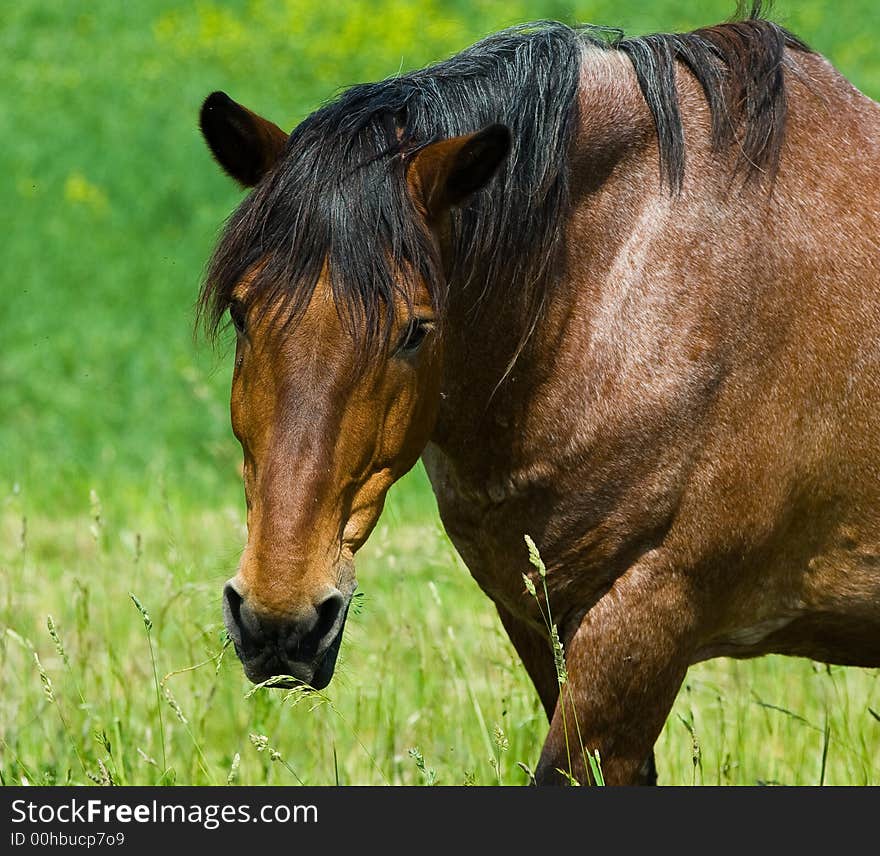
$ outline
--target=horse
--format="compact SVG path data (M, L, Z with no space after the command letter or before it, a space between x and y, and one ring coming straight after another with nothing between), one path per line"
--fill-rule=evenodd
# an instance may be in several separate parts
M215 160L248 193L227 222L204 273L196 314L213 334L231 322L236 339L231 395L231 426L242 447L248 534L240 565L222 593L225 625L249 680L322 689L331 681L356 580L353 559L377 523L388 488L422 458L450 541L491 601L545 709L550 725L534 771L535 783L655 783L654 746L690 665L718 656L745 658L774 653L862 667L880 667L880 107L796 36L766 18L758 2L729 21L686 33L626 37L622 32L543 20L493 34L445 61L337 94L289 133L218 91L202 102L199 127Z

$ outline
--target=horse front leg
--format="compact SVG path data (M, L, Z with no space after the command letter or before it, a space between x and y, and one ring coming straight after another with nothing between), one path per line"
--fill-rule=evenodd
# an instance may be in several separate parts
M566 645L567 682L563 685L536 772L538 784L563 784L571 777L584 785L592 780L588 757L598 750L602 775L607 785L654 784L653 746L662 729L686 673L695 639L696 609L682 576L659 569L656 562L645 561L630 568L586 615Z

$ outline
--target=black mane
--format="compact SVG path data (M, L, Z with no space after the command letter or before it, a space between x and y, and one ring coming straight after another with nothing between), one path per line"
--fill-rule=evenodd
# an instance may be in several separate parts
M406 159L419 147L437 139L469 133L498 121L511 128L513 144L509 158L489 185L453 216L453 267L446 280L457 288L508 288L537 308L555 271L560 230L568 205L568 148L578 122L577 94L585 46L620 51L629 57L657 130L661 176L673 193L681 188L685 167L684 138L676 88L676 65L682 62L699 81L711 109L713 144L718 151L739 149L739 163L746 173L775 173L785 125L784 48L807 48L784 29L761 18L761 3L753 3L749 18L688 33L625 38L621 31L589 26L574 28L555 22L537 22L493 35L444 62L380 82L355 86L308 117L292 133L277 165L233 213L210 262L198 305L211 332L216 332L237 282L249 271L257 270L252 288L272 298L283 297L293 319L306 307L325 264L340 314L356 336L373 344L383 340L392 323L396 295L408 299L415 276L430 284L440 282L438 262L410 200L405 178ZM438 290L433 297L440 312L446 295Z

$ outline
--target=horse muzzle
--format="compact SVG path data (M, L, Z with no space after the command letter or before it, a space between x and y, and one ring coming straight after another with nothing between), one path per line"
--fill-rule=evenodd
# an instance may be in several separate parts
M223 594L223 610L225 625L247 677L254 683L260 683L284 675L288 678L272 685L282 688L302 686L320 690L329 684L335 668L351 597L345 597L336 587L330 590L314 605L293 615L284 616L262 613L242 594L237 580L233 578L226 583Z

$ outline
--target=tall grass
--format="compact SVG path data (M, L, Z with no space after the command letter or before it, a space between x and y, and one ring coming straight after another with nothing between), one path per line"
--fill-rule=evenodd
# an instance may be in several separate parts
M559 691L561 719L566 749L566 769L557 769L572 785L588 784L605 785L598 748L585 745L569 680L565 652L552 611L546 579L547 571L534 540L528 535L524 535L530 563L538 574L541 590L540 595L531 576L523 574L523 580L526 590L536 601L548 635L549 653L553 660ZM573 774L572 753L581 755L587 782L581 782Z
M250 686L226 640L221 623L220 590L243 540L243 523L238 509L193 513L169 498L169 514L129 518L125 511L104 505L100 538L95 539L93 510L65 520L29 518L26 539L14 502L6 502L0 532L0 777L4 783L151 784L526 784L548 727L541 706L487 599L470 578L436 524L412 500L418 473L391 494L388 512L360 558L359 577L363 594L348 621L337 675L327 690L314 695ZM877 671L828 667L794 659L768 658L747 662L719 660L692 668L656 748L661 783L734 784L878 784L880 740L880 685Z

